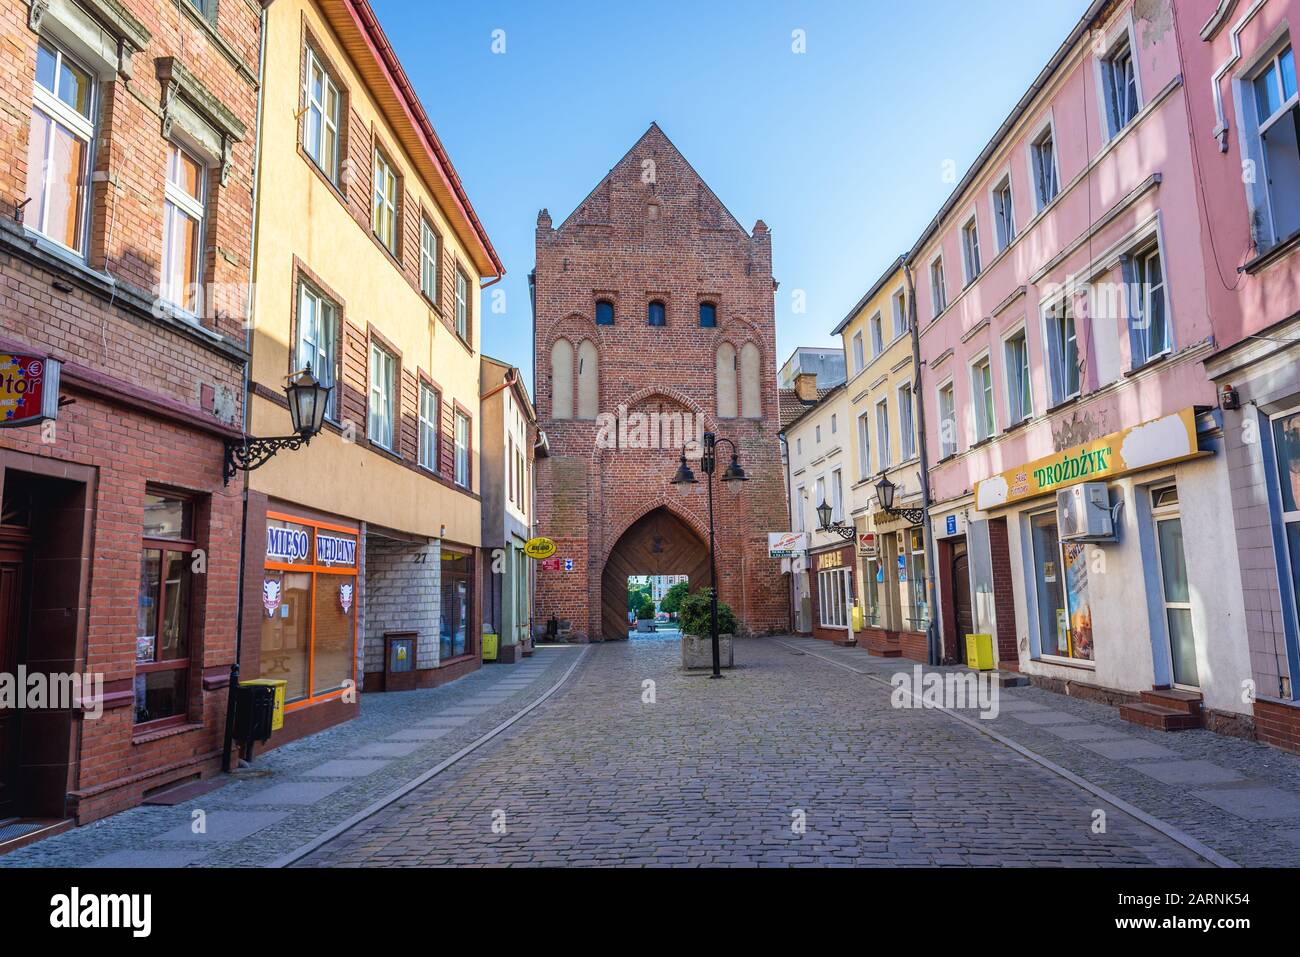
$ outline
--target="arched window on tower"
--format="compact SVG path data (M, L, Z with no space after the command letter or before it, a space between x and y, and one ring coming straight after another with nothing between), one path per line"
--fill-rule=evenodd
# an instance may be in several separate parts
M699 323L701 328L715 328L717 324L717 309L716 304L709 302L701 302L699 309Z
M719 418L735 418L737 414L737 358L735 348L731 343L723 342L718 348L716 356L716 368L717 414Z
M574 382L573 375L574 353L573 347L569 340L561 338L554 343L551 350L552 394L552 417L556 419L573 419L574 403Z
M747 342L742 348L740 354L740 380L741 414L743 418L761 418L760 355L758 347L753 342Z
M596 304L596 324L603 326L611 326L615 324L615 314L613 302L606 300L599 300Z
M659 300L654 300L649 303L647 314L647 325L661 327L666 325L666 311L665 304Z
M599 366L598 354L595 344L590 340L584 340L580 343L577 353L578 370L577 375L577 419L597 419L599 402Z

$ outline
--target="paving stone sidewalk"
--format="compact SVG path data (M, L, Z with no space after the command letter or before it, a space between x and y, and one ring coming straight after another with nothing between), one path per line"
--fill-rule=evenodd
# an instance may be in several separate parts
M723 682L681 673L677 642L630 642L594 646L559 694L475 754L302 860L297 866L975 866L1202 866L1205 861L1152 828L1110 807L1104 833L1093 830L1094 811L1105 806L1095 796L941 712L892 708L891 689L771 640L755 639L736 643L737 666ZM654 702L646 701L647 681L653 681Z
M131 867L264 866L305 844L414 779L515 714L558 681L582 652L579 647L539 647L532 657L511 665L488 665L460 680L435 689L363 696L361 715L354 720L254 757L253 769L241 772L222 788L173 807L141 806L0 856L0 867ZM196 810L206 814L206 833L194 834L191 826Z
M1144 811L1180 829L1241 866L1300 867L1300 757L1267 746L1206 731L1159 732L1120 719L1118 709L1029 686L1000 689L998 718L980 720L977 707L963 710L967 716ZM876 658L857 648L844 648L806 638L784 638L782 642L887 680L898 671L911 672L915 662ZM923 671L966 672L964 668L927 668Z

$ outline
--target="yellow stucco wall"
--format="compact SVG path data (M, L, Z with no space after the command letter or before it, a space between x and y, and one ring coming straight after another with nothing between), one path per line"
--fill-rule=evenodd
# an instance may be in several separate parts
M310 0L281 0L269 7L261 155L252 374L255 382L279 395L288 370L296 256L344 302L346 323L364 330L371 324L400 351L403 371L424 370L441 388L444 408L465 405L472 417L472 482L476 492L479 484L479 327L481 305L473 262L387 124L375 101ZM449 330L297 148L301 97L300 77L304 18L349 93L350 105L365 128L373 128L402 179L407 216L422 206L435 220L447 252L455 255L471 279L471 349ZM365 421L355 423L356 443L326 429L305 450L282 454L250 476L250 488L316 509L418 535L439 536L475 546L480 543L480 510L478 501L372 450L365 441ZM288 411L263 397L250 397L253 435L283 435L289 431ZM355 147L350 150L355 175L367 182L372 174L366 154Z

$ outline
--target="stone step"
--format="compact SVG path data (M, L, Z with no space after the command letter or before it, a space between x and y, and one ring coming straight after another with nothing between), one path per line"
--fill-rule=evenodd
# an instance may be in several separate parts
M1141 693L1141 700L1145 703L1181 712L1199 719L1201 711L1203 697L1200 693L1185 691L1177 689L1153 689Z
M997 686L1001 688L1020 687L1029 686L1031 683L1028 677L1019 673L999 670L993 673L993 679Z
M1201 727L1200 712L1194 715L1177 709L1141 701L1120 706L1119 713L1122 718L1133 723L1157 730L1170 731L1192 730Z

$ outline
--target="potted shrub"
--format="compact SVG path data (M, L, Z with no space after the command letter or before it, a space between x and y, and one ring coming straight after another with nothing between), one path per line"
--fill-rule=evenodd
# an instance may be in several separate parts
M712 590L705 588L682 599L678 613L682 636L682 665L685 670L712 669L713 661L711 633L711 602ZM718 602L718 615L719 650L721 667L730 668L734 666L733 640L737 625L734 613L726 603Z
M637 623L636 627L639 634L656 631L655 616L655 606L653 600L646 596L641 599L636 610Z

